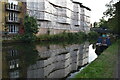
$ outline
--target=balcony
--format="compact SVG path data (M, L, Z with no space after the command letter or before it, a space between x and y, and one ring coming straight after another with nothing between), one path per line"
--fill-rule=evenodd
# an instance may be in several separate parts
M21 22L21 18L15 17L10 19L8 16L5 18L6 23L15 23L20 24Z
M21 12L22 9L23 8L18 5L13 4L11 3L12 4L8 3L5 5L5 9L8 11Z

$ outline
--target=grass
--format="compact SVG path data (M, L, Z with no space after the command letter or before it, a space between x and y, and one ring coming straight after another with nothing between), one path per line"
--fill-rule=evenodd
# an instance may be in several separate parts
M75 78L115 78L115 71L117 58L118 48L118 42L115 43L106 50L94 61L79 73L76 75L75 74Z

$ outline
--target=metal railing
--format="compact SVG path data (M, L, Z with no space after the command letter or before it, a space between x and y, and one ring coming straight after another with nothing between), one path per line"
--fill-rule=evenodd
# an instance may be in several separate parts
M18 5L13 4L11 3L12 4L8 3L5 5L6 10L8 10L20 12L22 8Z
M10 19L7 15L5 19L7 21L5 22L12 23L21 23L21 18L15 17L11 18Z

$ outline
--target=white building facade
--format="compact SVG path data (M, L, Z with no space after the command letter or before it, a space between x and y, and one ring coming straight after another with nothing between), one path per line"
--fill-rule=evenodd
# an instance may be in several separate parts
M38 35L43 34L57 34L63 32L78 32L80 31L89 32L90 24L90 9L84 6L80 3L78 2L74 2L70 0L58 0L60 1L56 0L34 0L34 2L31 2L31 0L27 0L27 13L31 16L33 16L37 18L39 26L38 25L39 29Z

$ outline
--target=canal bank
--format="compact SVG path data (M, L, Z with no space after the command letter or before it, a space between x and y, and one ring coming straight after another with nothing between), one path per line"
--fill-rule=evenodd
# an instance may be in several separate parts
M71 42L69 43L73 42L77 43L82 41L82 42L87 40L95 42L93 41L94 40L92 39L97 40L97 37L100 35L98 33L94 32L90 32L87 34L84 32L71 33L63 32L63 33L52 35L48 35L48 34L36 36L36 38L32 38L32 35L29 36L29 38L24 36L27 34L22 35L18 35L13 37L14 38L9 39L11 38L2 39L2 43L27 43L25 42L29 43L33 42L31 43L38 42L43 42L41 43L46 42L48 43L48 42L52 43L56 42L54 43L59 43L64 41L65 42Z
M94 61L90 64L84 69L80 72L81 73L76 74L74 78L116 78L117 73L116 75L117 71L118 73L117 69L118 63L117 65L118 61L117 63L118 59L118 45L120 42L120 40L118 41L112 45L107 49Z

